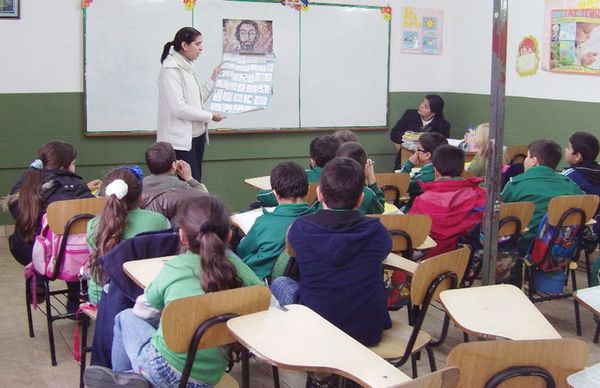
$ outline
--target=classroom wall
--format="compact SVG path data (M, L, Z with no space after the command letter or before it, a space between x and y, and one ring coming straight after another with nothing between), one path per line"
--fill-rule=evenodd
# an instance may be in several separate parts
M79 151L78 172L86 179L100 177L113 166L143 162L143 150L154 141L153 137L105 137L89 138L84 136L82 43L83 25L79 0L54 0L50 2L21 2L22 20L0 20L0 36L13 38L0 40L0 48L5 55L0 56L0 193L4 195L17 177L34 157L38 147L47 140L61 138L75 145ZM440 56L421 56L400 54L399 38L400 5L393 9L393 27L391 43L390 106L388 122L391 127L406 108L415 107L426 92L440 92L446 101L446 115L453 125L452 136L461 137L467 126L488 120L491 52L491 3L478 0L406 0L403 5L445 9L444 54ZM524 144L537 137L549 136L564 144L570 133L576 130L587 130L599 133L596 121L600 89L600 77L559 75L541 72L532 77L519 78L514 71L516 48L522 35L535 34L542 36L541 22L527 19L530 15L542 15L543 0L529 0L525 2L510 2L505 139L507 144ZM306 165L308 144L317 132L300 132L295 134L240 134L211 136L212 144L207 150L205 166L205 181L210 190L221 197L234 210L241 209L253 200L253 190L241 183L245 177L264 175L279 161L291 159ZM385 131L358 133L381 172L391 168L394 150ZM8 215L0 213L0 224L13 223ZM355 4L380 4L375 1L347 0Z

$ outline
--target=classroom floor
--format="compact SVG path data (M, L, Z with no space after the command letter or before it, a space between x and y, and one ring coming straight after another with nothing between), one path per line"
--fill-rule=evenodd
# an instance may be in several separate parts
M34 312L35 339L28 336L26 312L24 304L24 284L21 267L10 255L6 238L7 230L0 230L0 296L2 303L0 314L0 387L12 386L33 387L77 387L79 382L79 364L73 360L73 334L76 323L67 320L57 321L55 332L58 366L52 368L50 361L46 326L44 316L38 311ZM538 307L564 338L577 338L574 325L573 305L571 299L564 299L537 304ZM583 334L581 338L590 344L591 349L588 366L600 362L600 346L592 343L595 324L590 313L586 309L581 309ZM272 387L271 366L254 359L251 363L251 387ZM451 325L446 343L434 351L438 367L444 367L446 357L451 348L462 341L462 332ZM280 371L282 387L305 387L305 374L291 371ZM423 328L430 333L437 333L442 324L443 314L437 305L432 307ZM418 364L419 376L430 373L425 355ZM406 312L401 310L393 313L394 319L406 320ZM233 377L241 382L241 369L238 364L232 372ZM584 272L578 272L578 284L586 284ZM410 375L410 361L401 370Z

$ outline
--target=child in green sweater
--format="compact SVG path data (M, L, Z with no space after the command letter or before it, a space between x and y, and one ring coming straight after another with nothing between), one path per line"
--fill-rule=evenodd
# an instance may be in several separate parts
M337 152L336 157L348 157L356 161L362 166L364 166L365 181L365 185L363 189L364 197L358 210L363 214L381 214L384 212L385 200L384 194L377 184L377 182L374 170L374 162L370 159L368 159L366 151L361 144L354 142L348 142L341 145Z
M285 237L288 227L300 216L315 212L316 206L309 206L304 199L308 190L308 181L307 174L302 167L293 162L284 162L276 166L271 172L270 181L273 192L279 205L273 211L263 210L263 215L259 216L246 236L242 239L237 249L237 253L242 259L256 274L259 278L264 279L270 276L274 263L285 248Z

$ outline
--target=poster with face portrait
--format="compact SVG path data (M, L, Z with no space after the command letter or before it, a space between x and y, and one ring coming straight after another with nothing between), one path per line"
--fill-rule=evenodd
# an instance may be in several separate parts
M223 19L223 52L231 52L254 53L268 54L273 52L273 29L271 20L251 20Z
M401 19L401 52L411 54L425 54L442 55L443 24L443 10L435 9L428 9L409 7L403 7Z
M579 1L571 0L563 1L546 1L546 23L544 41L544 52L542 68L548 71L560 73L572 73L600 75L600 2L594 2L583 4ZM596 8L577 8L580 6L588 6Z

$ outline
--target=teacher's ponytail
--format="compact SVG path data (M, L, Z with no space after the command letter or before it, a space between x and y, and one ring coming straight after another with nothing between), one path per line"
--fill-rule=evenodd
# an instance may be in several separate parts
M174 44L172 41L165 43L161 57L161 64L164 62L165 58L169 55L170 51L170 49Z

